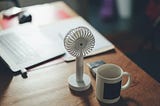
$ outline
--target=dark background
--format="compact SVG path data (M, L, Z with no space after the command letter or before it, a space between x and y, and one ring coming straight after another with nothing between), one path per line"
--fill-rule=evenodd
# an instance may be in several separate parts
M115 15L112 20L108 20L102 19L102 15L101 17L100 12L103 4L103 0L100 3L99 0L90 0L90 8L88 12L88 16L86 19L99 31L105 36L122 51L131 59L148 73L155 79L160 82L160 52L159 47L160 37L155 37L155 28L153 27L153 23L146 14L146 9L149 3L149 0L132 0L132 16L128 19L122 19L117 15L117 11L115 11ZM116 6L114 9L116 10ZM160 32L158 35L160 36Z

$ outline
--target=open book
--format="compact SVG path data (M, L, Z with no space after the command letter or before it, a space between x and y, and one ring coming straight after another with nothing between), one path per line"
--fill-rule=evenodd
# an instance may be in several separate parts
M57 22L49 25L45 25L40 27L38 27L30 23L23 24L9 29L4 30L0 32L0 55L14 72L20 70L22 70L26 68L40 63L56 57L61 56L64 54L64 61L71 61L75 59L75 57L72 57L65 49L63 44L63 40L69 30L80 26L84 26L91 30L95 38L95 46L90 54L86 55L89 56L94 55L105 52L109 50L114 49L114 45L104 37L95 29L87 22L81 17L74 17L76 18L72 18L60 21Z
M66 35L68 32L68 31L72 29L80 26L84 26L91 30L91 31L93 34L95 38L95 46L92 51L92 52L87 55L87 56L91 56L94 55L108 51L112 49L114 49L114 45L109 41L101 34L94 28L85 20L81 17L80 16L72 18L57 22L58 23L54 23L46 26L41 27L41 30L46 34L51 34L51 36L56 35L60 36L62 40L63 40ZM64 56L64 60L67 61L71 61L75 59L75 57L71 56L66 50L66 55Z

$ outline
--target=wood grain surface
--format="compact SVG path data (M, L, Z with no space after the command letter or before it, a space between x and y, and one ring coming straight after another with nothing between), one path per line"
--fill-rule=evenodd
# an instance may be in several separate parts
M69 89L67 80L70 75L75 72L75 61L69 63L63 62L59 64L53 65L46 67L39 67L41 68L36 67L31 69L28 74L29 78L24 79L19 75L13 77L9 71L1 69L0 78L0 106L102 106L107 104L100 103L96 98L95 93L95 78L91 74L88 67L87 67L86 63L91 62L98 60L103 60L108 63L113 63L121 66L124 71L131 73L132 77L132 83L130 88L121 92L121 99L117 103L110 105L117 106L160 106L160 84L152 78L140 68L129 59L121 52L116 48L115 51L111 51L103 54L88 58L84 60L85 71L90 77L92 81L92 85L90 89L84 92L76 92Z

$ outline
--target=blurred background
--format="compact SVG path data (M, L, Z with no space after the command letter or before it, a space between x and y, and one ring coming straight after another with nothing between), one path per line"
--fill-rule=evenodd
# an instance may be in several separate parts
M90 7L87 18L90 23L99 31L105 36L133 61L159 82L160 82L160 0L101 0L101 2L98 0L90 0Z
M160 0L62 0L65 2L74 10L80 15L84 18L94 27L101 33L105 36L132 60L138 65L142 68L155 79L160 82ZM28 6L38 4L48 3L53 2L59 0L0 0L0 10L7 9L13 6L25 7Z

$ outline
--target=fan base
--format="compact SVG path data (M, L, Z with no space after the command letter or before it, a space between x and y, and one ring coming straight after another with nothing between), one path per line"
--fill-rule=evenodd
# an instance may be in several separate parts
M90 77L88 75L84 74L83 75L83 81L80 82L76 81L76 74L72 74L68 79L68 81L70 89L74 90L75 91L84 91L90 88L91 82Z

